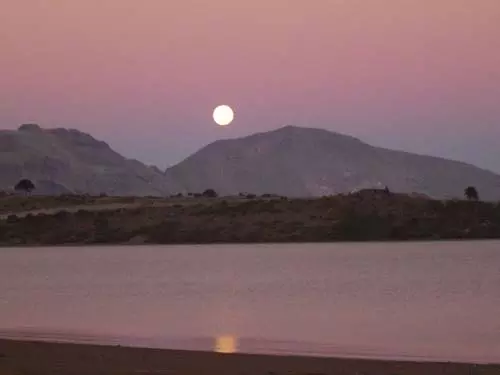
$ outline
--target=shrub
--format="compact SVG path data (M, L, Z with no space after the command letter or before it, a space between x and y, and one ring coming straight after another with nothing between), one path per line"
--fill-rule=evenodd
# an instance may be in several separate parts
M27 179L22 179L15 185L14 189L17 191L21 191L25 193L26 194L30 194L35 188L35 186L31 180Z
M206 189L202 194L203 197L212 198L216 198L218 196L217 192L213 189Z

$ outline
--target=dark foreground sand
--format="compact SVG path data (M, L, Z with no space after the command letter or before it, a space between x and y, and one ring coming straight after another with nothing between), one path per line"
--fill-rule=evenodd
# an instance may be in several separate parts
M0 375L28 375L63 374L67 375L134 374L224 375L228 374L247 375L278 375L283 374L292 375L297 374L318 375L322 374L349 375L500 375L500 365L477 365L441 363L382 361L346 359L228 354L201 352L165 350L88 345L0 340Z

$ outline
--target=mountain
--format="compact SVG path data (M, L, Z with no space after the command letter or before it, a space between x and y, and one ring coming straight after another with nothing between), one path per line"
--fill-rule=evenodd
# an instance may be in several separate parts
M43 129L35 124L25 124L17 130L0 130L0 190L9 190L22 178L30 178L35 184L37 194L79 193L119 195L163 195L166 190L165 179L162 172L153 167L149 167L135 160L127 159L115 152L104 142L95 139L89 135L77 130L59 129Z
M0 130L0 190L10 190L22 177L33 180L38 194L80 193L118 195L154 195L159 196L180 192L202 192L209 187L224 195L246 192L259 194L270 193L291 196L316 196L350 192L363 189L388 187L395 192L416 193L438 198L462 197L465 187L471 185L477 188L482 199L500 201L500 176L465 163L374 147L355 138L326 130L288 126L269 132L256 134L238 139L220 140L208 145L178 164L162 172L158 168L145 165L136 160L127 159L111 149L109 145L77 130L69 129L43 129L34 124L26 124L15 130Z
M261 193L273 193L291 196L316 196L350 192L367 188L378 188L387 186L393 191L408 193L419 193L438 198L462 197L464 189L470 185L475 186L484 200L500 200L500 176L493 173L462 162L375 147L352 137L320 129L287 126L276 130L236 139L220 140L208 145L178 164L166 170L165 175L169 188L185 192L198 192L210 187L223 194L236 194L242 192Z

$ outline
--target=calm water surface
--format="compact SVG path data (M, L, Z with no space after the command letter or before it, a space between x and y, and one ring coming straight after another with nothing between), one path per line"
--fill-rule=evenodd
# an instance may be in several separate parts
M216 342L230 350L254 352L434 359L500 362L500 242L482 242L256 245L237 245L35 248L0 249L0 334L83 341L119 342L172 348L213 349Z

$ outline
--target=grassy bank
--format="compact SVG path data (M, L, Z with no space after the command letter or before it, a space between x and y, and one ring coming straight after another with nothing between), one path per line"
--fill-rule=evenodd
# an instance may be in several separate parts
M12 197L0 199L0 245L105 244L138 243L173 244L184 243L263 242L371 241L462 239L487 239L500 238L500 203L457 201L441 201L373 191L363 193L311 199L263 198L126 198L86 197L85 200L68 197ZM17 205L12 201L7 199L16 199Z

